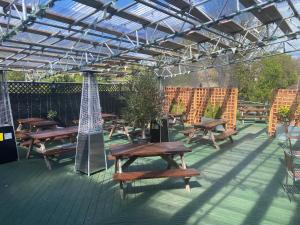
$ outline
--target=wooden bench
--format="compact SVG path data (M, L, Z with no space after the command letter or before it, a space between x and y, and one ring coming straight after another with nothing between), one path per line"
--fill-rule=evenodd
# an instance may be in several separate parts
M190 135L196 131L196 129L192 128L185 130L179 132L181 133L185 135L185 136L189 136Z
M60 155L72 152L76 152L76 143L74 144L68 144L57 146L54 147L45 151L38 151L43 155L47 168L50 170L52 170L51 164L49 158L50 157L56 157Z
M189 182L190 178L194 176L198 176L201 174L195 169L187 169L175 168L177 169L172 169L156 171L146 171L128 172L116 173L113 175L113 179L120 182L120 189L121 197L124 198L125 196L124 188L123 183L127 181L131 181L144 179L163 178L184 178L185 183L185 187L187 191L190 191L190 187Z
M198 176L201 174L195 169L167 169L169 170L153 171L148 171L128 172L116 173L113 175L113 179L118 181L122 181L122 182L138 180L143 179L162 178L175 177L173 178L188 177Z
M224 131L220 134L219 135L215 135L215 139L218 141L221 141L227 139L225 138L229 138L231 141L232 143L233 141L233 140L231 136L237 134L237 131L232 129L230 129L225 131Z
M20 141L20 146L24 147L29 148L32 142L31 140L26 140L21 142ZM40 141L39 140L35 140L34 143L36 145L40 143Z

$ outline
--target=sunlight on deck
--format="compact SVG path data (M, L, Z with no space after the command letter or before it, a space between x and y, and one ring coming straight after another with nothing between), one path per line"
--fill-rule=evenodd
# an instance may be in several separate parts
M209 145L198 143L192 143L188 146L192 147L193 152L185 155L189 167L196 168L201 172L201 176L191 179L191 193L185 192L183 180L163 179L137 181L127 185L127 198L122 201L119 195L119 185L112 180L113 168L111 163L108 171L95 174L90 177L83 175L75 174L72 161L65 159L53 164L53 171L48 171L42 159L35 155L29 160L23 159L17 162L0 165L0 206L0 224L26 224L30 225L63 224L163 224L198 224L227 225L274 224L282 225L287 224L295 225L300 224L300 211L299 194L290 202L281 185L285 177L285 169L282 161L283 154L277 140L268 138L266 132L265 125L261 124L252 125L248 124L240 128L239 134L234 137L235 143L223 142L219 151ZM133 167L163 167L162 161L155 158L149 158L144 160L137 160ZM126 140L116 136L112 141L106 140L106 144L126 142ZM184 140L184 136L173 130L176 135L173 140Z

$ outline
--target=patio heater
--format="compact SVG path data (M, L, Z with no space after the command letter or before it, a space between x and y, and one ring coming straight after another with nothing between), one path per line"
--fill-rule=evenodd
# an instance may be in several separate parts
M98 87L95 72L90 70L83 71L84 80L82 86L82 91L80 113L79 127L77 141L77 145L75 161L75 170L90 175L94 173L107 168L106 160L106 156L104 150L103 127L103 119L102 121L100 102Z
M0 72L0 163L4 163L18 160L18 153L15 139L13 121L10 102L8 91L8 86L6 80L6 71L2 70Z

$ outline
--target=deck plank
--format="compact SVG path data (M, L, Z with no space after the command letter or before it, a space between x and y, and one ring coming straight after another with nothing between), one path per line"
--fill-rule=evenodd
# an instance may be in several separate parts
M281 160L283 155L276 139L271 140L266 136L264 123L254 125L243 125L235 139L235 143L221 142L221 150L217 151L209 145L202 143L192 143L186 146L193 149L193 153L187 153L185 157L188 167L198 169L202 175L191 179L192 192L188 193L183 190L181 180L163 179L144 180L133 182L128 188L128 194L125 200L120 200L118 184L112 180L113 166L107 171L95 174L90 177L73 172L73 161L63 164L59 162L54 164L52 172L47 170L42 159L35 156L29 160L0 165L0 205L0 222L6 225L57 224L57 225L78 224L90 225L95 224L193 224L244 224L270 224L277 225L300 224L299 211L300 205L298 196L290 203L281 186L285 173ZM159 169L165 166L158 158L148 158L144 160L140 159L133 164L133 168L142 168L146 170ZM127 140L116 137L112 140L108 140L105 134L106 145L127 142ZM185 140L184 135L172 130L172 140Z

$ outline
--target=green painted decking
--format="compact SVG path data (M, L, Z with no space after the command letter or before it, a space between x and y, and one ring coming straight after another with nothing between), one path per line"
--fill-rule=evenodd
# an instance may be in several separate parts
M234 136L235 143L226 142L222 143L221 150L214 149L211 145L203 143L192 143L188 146L192 148L193 152L185 155L186 160L189 167L197 168L201 172L201 176L191 179L191 193L185 192L184 183L181 179L162 179L137 181L127 186L127 196L125 200L121 200L119 193L119 185L112 180L113 168L111 162L108 170L95 174L90 177L74 173L73 168L74 161L67 158L53 164L53 171L48 171L42 158L36 155L29 160L23 158L18 162L9 163L0 165L0 225L41 225L118 224L127 225L138 224L161 225L172 224L236 225L241 224L245 225L258 224L283 225L287 224L300 225L300 198L296 194L294 199L290 202L282 187L285 177L285 171L282 150L276 139L269 139L266 133L265 125L252 125L248 124L240 128L238 136ZM164 161L157 158L148 158L143 160L137 160L133 168L165 167ZM106 146L115 143L127 142L123 138L115 136L113 140L106 140ZM173 130L173 140L185 140L183 135Z

